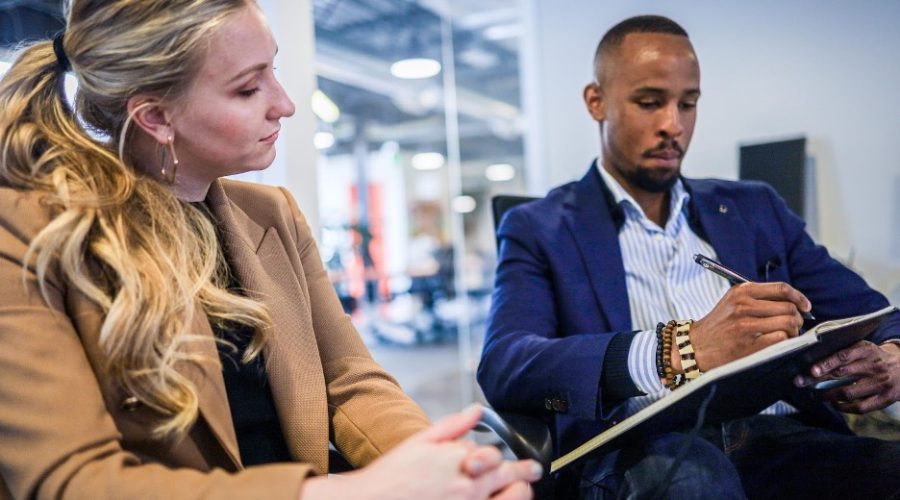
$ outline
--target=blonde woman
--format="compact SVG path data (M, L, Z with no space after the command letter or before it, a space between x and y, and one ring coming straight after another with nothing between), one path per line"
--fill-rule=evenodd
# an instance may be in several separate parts
M276 44L256 3L238 0L74 0L67 6L68 28L52 42L39 42L22 52L0 84L0 458L0 498L487 498L524 498L541 468L532 462L503 462L496 451L459 440L479 418L477 409L454 415L431 427L421 411L370 357L332 291L309 229L294 201L284 190L218 179L227 175L266 168L273 161L280 122L295 109L272 73ZM360 470L327 480L329 440ZM72 71L80 83L76 109L70 110L61 93L64 72Z

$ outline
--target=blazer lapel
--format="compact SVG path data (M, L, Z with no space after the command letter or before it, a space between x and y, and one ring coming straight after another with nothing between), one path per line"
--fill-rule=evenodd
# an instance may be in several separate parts
M577 185L564 205L566 209L564 216L571 233L577 244L588 273L597 302L605 314L611 329L618 331L627 331L632 329L623 261L618 241L618 229L610 211L599 173L595 163Z
M196 335L196 340L187 343L185 349L189 354L196 355L202 359L202 363L182 363L177 367L178 371L192 381L198 393L200 413L236 468L241 468L242 464L224 382L221 362L212 329L199 301L196 306L197 313L193 319L191 331Z
M267 373L287 445L292 457L313 464L321 473L328 470L328 433L329 425L325 381L313 328L308 292L300 283L304 279L298 258L292 262L287 250L287 242L283 241L275 227L263 227L230 202L219 182L212 185L208 197L211 210L218 220L230 264L241 285L252 296L266 304L273 319L273 323L264 352Z
M687 179L683 179L691 195L691 201L695 207L695 214L704 232L715 250L719 261L749 279L754 279L757 274L754 256L754 239L749 225L742 212L732 199L714 191L714 187L709 184Z

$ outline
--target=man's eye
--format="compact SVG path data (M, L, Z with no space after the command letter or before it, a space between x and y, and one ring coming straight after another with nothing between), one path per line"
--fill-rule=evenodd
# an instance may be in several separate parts
M696 102L682 102L679 106L683 109L690 110L696 108L697 104Z
M642 108L643 109L654 109L659 107L660 105L659 101L637 101L638 106Z
M255 88L244 90L242 90L238 92L240 96L246 97L250 97L254 95L255 93L259 91L259 87L255 87Z

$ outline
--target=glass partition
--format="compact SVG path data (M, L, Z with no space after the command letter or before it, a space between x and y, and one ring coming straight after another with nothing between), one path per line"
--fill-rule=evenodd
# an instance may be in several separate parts
M517 1L410 2L406 1L314 0L318 92L313 105L319 119L316 143L320 151L318 176L323 257L344 305L376 357L433 416L444 414L478 398L473 375L480 350L493 280L495 249L490 207L491 195L524 191L522 125L519 89L518 45L521 26Z

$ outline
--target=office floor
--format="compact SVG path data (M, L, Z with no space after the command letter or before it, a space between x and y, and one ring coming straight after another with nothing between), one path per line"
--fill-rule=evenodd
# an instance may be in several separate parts
M459 359L457 342L445 342L447 343L415 346L402 346L376 343L368 345L373 357L390 373L397 379L401 386L417 403L421 405L431 419L435 419L463 408L466 404L463 400L463 392L467 390L476 393L476 397L481 397L474 388L474 379L471 373L463 377ZM463 378L467 381L467 388L462 385Z

